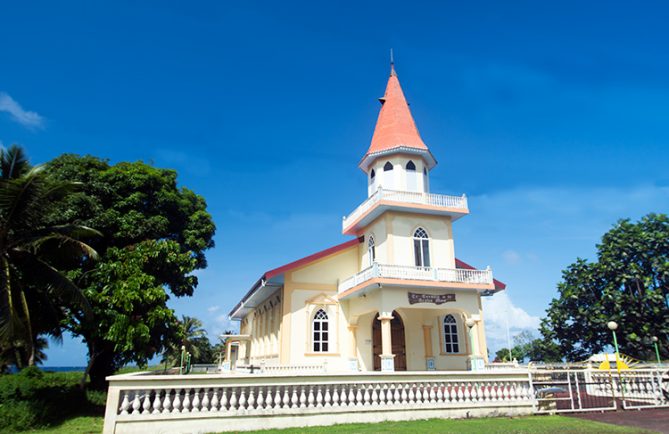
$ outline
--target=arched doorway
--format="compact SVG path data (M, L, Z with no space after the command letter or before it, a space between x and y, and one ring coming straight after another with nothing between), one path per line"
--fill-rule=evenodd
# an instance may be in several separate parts
M391 330L392 352L395 356L394 361L394 367L395 371L407 371L406 356L405 335L403 322L399 314L395 310L392 313L393 318L391 321ZM381 360L380 356L382 352L381 329L381 321L378 319L379 315L377 314L374 319L372 326L373 350L373 368L376 372L381 370Z

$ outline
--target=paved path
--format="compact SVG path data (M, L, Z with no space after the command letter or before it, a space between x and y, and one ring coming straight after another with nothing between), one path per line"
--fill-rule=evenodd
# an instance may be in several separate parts
M573 417L620 425L637 427L651 430L665 434L669 434L669 409L658 409L615 411L584 413L570 415Z

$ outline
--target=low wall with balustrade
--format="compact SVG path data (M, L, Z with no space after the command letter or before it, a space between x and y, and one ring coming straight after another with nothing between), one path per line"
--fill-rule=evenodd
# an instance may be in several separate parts
M238 375L154 375L143 373L113 376L108 378L110 382L105 416L104 433L136 433L143 432L180 433L238 431L273 428L296 427L355 422L375 422L387 420L405 420L530 414L536 404L528 371L517 372L417 372L332 374L304 373L298 376L258 374Z

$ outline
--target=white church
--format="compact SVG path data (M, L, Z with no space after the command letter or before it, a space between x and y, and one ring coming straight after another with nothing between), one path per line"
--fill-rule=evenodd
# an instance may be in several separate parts
M244 366L327 366L328 371L378 371L481 370L488 359L481 298L505 289L505 285L493 278L491 268L477 269L455 257L454 222L470 213L466 196L452 196L430 193L429 177L437 162L418 132L395 71L392 67L370 146L358 165L368 179L368 198L343 219L342 232L354 239L265 272L230 312L231 319L240 321L240 333L228 337L224 371Z

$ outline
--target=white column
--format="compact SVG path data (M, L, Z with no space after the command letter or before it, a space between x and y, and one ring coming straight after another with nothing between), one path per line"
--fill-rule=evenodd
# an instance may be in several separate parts
M378 316L381 323L382 354L380 355L381 359L381 371L390 372L394 371L394 359L395 355L392 354L392 345L391 322L393 318L391 314L382 314Z

